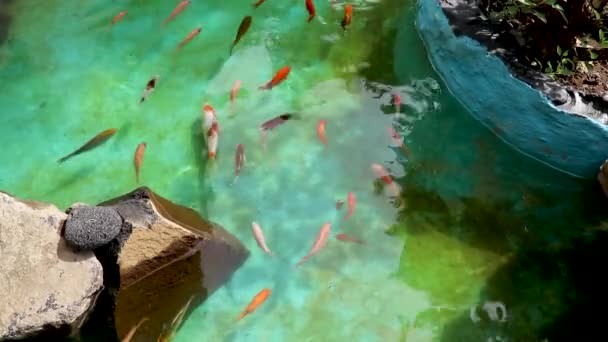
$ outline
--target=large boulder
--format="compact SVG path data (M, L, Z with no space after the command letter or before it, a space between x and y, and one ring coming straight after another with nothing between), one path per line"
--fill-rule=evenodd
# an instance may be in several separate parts
M63 224L67 216L53 205L17 199L8 194L0 192L0 340L21 339L36 336L50 341L65 336L76 334L89 315L103 286L103 267L92 252L74 252L60 236Z
M121 242L122 247L117 255L117 259L120 284L115 312L115 322L118 335L122 337L144 317L148 318L137 331L132 341L155 341L162 332L164 325L172 320L186 303L190 303L189 310L193 308L226 282L235 270L247 259L249 252L238 240L219 225L204 219L194 210L173 203L145 187L98 205L115 210L132 229L130 236Z

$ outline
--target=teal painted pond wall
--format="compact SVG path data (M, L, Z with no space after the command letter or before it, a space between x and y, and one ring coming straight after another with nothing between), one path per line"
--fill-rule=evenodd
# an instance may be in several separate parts
M575 176L585 178L595 178L600 165L608 156L605 143L608 139L608 129L601 124L586 118L569 114L556 108L538 91L512 76L503 61L490 53L476 41L464 36L455 36L437 0L419 0L419 4L416 27L426 47L428 56L434 67L449 89L474 118L478 120L506 142L524 154L552 167ZM396 50L407 50L408 42L396 42ZM399 61L395 61L396 74L400 73Z

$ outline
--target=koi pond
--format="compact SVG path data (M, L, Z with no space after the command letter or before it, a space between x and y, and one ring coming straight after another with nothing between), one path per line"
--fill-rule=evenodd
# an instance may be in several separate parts
M252 255L230 280L186 317L173 341L554 341L583 334L570 328L584 325L588 331L602 327L592 311L604 289L594 279L601 271L593 265L607 258L602 212L606 202L594 179L577 179L519 153L470 116L436 75L416 30L417 1L410 0L353 0L351 23L343 30L345 2L314 0L316 16L309 22L305 1L266 1L254 9L253 0L193 1L172 20L161 26L180 1L124 1L0 0L0 188L18 196L51 202L63 209L76 201L95 204L137 188L132 157L139 142L147 143L139 183L225 227L248 247ZM219 126L217 157L211 162L201 125L204 103L213 106ZM56 161L109 127L118 130L105 144L60 164ZM319 253L295 270L294 265L308 252L323 224L332 223L330 239ZM266 302L236 324L234 319L264 287L273 290ZM262 146L259 125L286 112L295 116L268 133ZM250 230L253 220L262 227L273 257L260 250ZM247 161L235 183L235 145L242 143ZM292 67L287 77L270 90L259 90L284 66ZM252 16L251 26L230 54L230 48L244 16ZM159 76L153 91L140 103L145 86L154 75ZM383 182L371 164L381 165L394 183ZM318 137L317 124L325 119L326 146ZM346 218L349 191L355 196L353 216ZM233 105L229 93L237 80L242 83ZM199 26L203 29L178 49L179 44ZM404 146L391 136L390 127L397 132ZM364 244L336 238L341 233ZM128 13L109 25L120 10ZM347 202L337 211L338 199Z

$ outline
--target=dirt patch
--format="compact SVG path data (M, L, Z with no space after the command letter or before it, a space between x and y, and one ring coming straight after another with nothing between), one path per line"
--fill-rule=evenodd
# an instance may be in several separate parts
M588 72L578 72L571 76L560 76L556 77L556 81L563 85L565 87L570 90L577 90L585 95L601 97L608 95L608 61L599 61L594 63L593 69Z

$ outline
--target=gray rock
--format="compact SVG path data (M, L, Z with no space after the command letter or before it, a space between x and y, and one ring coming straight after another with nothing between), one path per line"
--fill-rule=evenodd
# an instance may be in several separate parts
M118 212L110 208L102 207L93 207L81 204L72 207L69 212L69 216L65 225L64 236L65 240L72 246L84 250L90 250L98 248L108 243L116 237L120 232L123 223L121 217Z
M89 315L103 286L103 268L92 252L74 253L60 236L62 224L68 216L52 205L16 199L10 195L0 192L0 341L26 338L35 336L46 337L50 340L57 337L76 334Z

